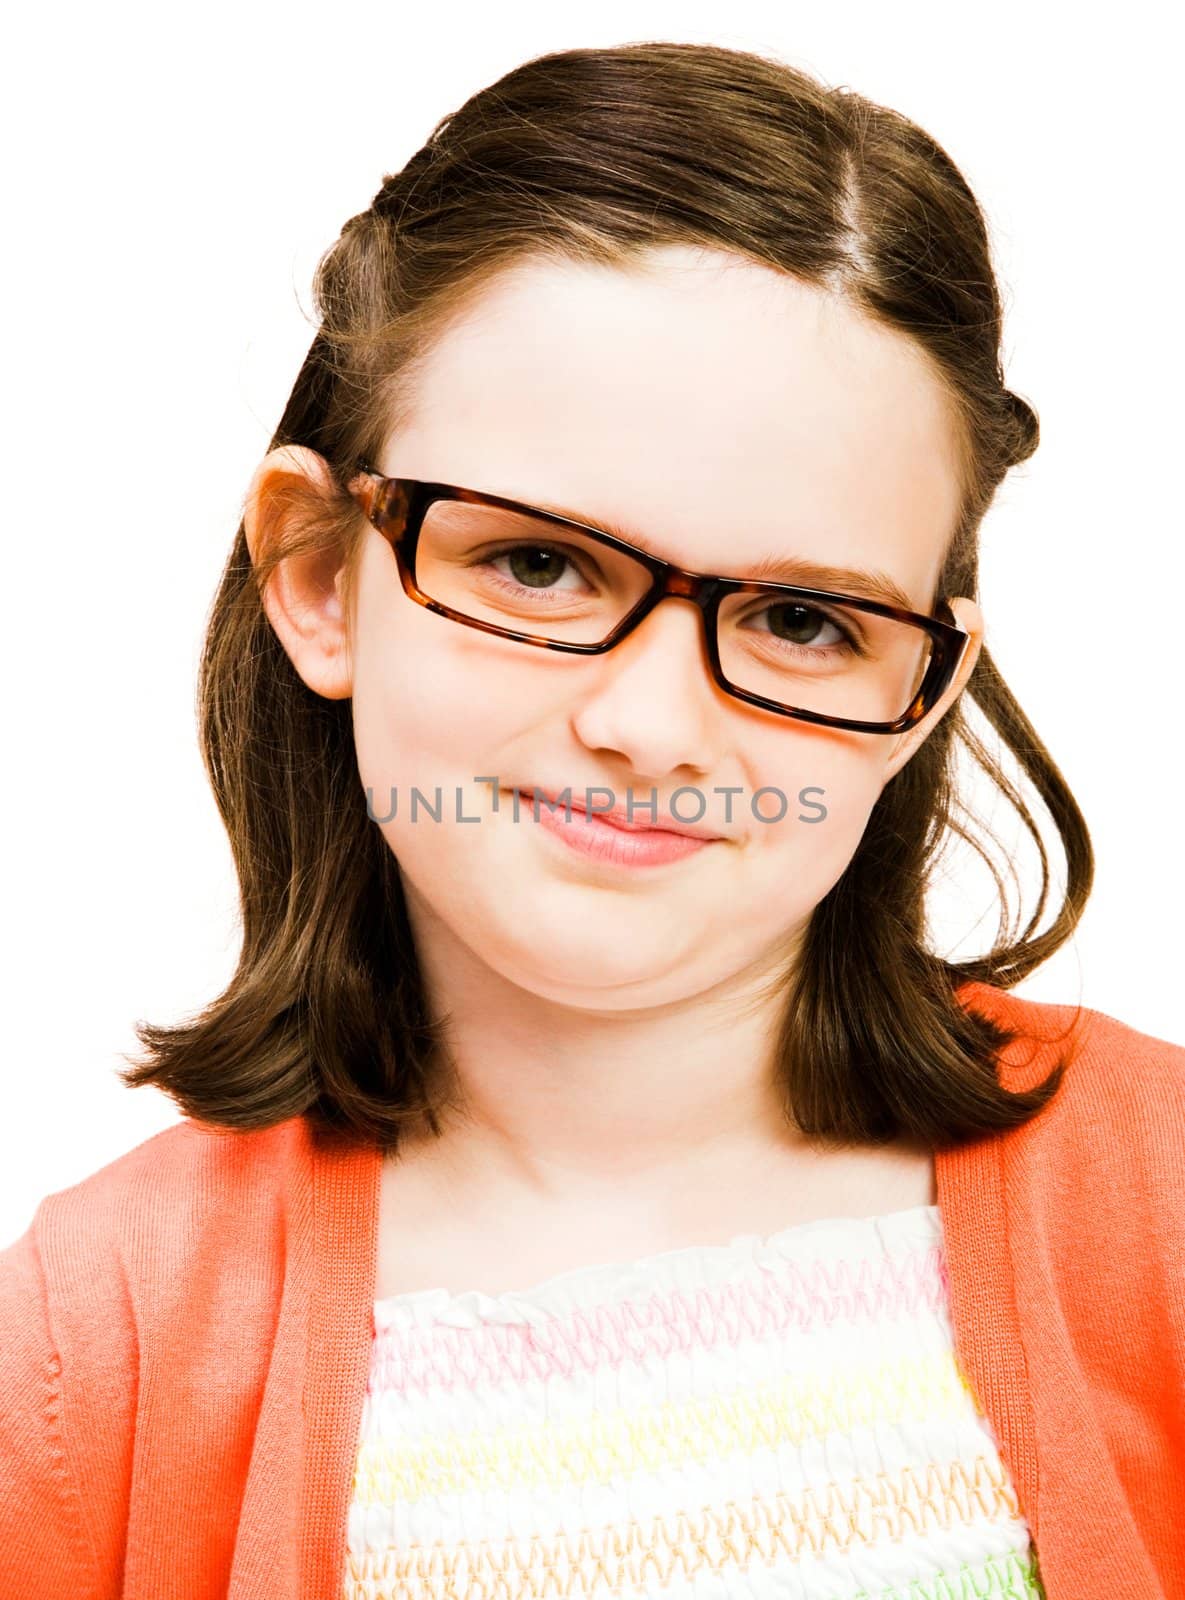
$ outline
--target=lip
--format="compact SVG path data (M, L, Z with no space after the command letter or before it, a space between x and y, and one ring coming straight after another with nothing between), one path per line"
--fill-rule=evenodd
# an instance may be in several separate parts
M571 812L588 815L592 823L604 823L622 832L631 833L678 835L703 842L719 841L726 837L701 823L685 823L677 819L662 817L661 808L656 805L660 820L654 823L628 819L626 808L618 806L606 811L599 809L591 813L573 797L570 803ZM520 789L516 791L518 798L526 803L533 815L535 794L540 798L540 816L547 815L541 803L546 799L564 809L559 797L564 791L557 792L539 786L532 792ZM634 807L635 813L646 813L646 804L640 803Z
M566 817L563 808L556 812L541 804L529 808L527 814L531 831L549 839L552 847L566 854L582 858L590 867L603 868L615 873L625 870L662 869L709 850L712 843L721 840L663 829L618 826L574 805Z

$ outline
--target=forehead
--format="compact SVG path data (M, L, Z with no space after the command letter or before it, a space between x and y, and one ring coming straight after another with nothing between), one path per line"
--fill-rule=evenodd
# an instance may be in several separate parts
M384 473L444 481L578 512L585 519L634 531L658 554L698 571L739 571L777 553L892 572L920 608L926 608L958 509L957 441L944 393L915 344L812 286L738 257L680 247L650 252L628 269L530 258L481 289L438 339L418 373L406 422L388 440L380 461Z

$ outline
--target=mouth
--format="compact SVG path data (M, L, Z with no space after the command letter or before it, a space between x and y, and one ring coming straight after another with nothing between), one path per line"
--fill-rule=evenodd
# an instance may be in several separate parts
M561 801L555 792L539 788L532 792L520 789L515 791L518 798L533 808L537 797L541 812L554 807L561 818L569 808L574 818L580 815L589 827L601 824L623 833L642 833L652 835L674 835L705 842L720 841L727 837L700 823L685 823L675 818L664 817L658 804L653 807L658 820L639 820L651 810L645 802L634 806L635 817L631 819L623 806L590 812L574 798L569 802Z

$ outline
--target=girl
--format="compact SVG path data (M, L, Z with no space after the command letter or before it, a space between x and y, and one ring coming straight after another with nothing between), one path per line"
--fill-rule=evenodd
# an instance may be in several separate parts
M123 1076L173 1095L186 1119L40 1207L0 1275L0 1571L11 1596L280 1597L674 1595L1158 1597L1185 1593L1176 1501L1185 1469L1184 1050L1080 1007L1039 1004L1008 993L1071 936L1092 884L1088 830L1060 773L992 662L976 597L978 528L1005 473L1037 448L1037 418L1000 373L1001 313L982 213L949 156L905 117L769 59L710 46L658 43L539 57L470 99L343 229L316 276L320 327L247 502L210 622L201 675L204 749L241 878L244 952L229 990L185 1027L139 1027L148 1056ZM1067 863L1065 896L1045 932L1007 931L981 960L946 962L926 940L928 871L958 809L957 755L968 750L1041 839L1024 801L966 719L974 701L1050 811Z

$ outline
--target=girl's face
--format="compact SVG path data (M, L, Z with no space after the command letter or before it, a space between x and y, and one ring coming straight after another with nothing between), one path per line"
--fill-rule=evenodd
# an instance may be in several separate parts
M975 660L983 622L972 600L953 601L956 618L974 637L958 679L920 727L897 737L834 730L780 717L727 696L710 677L698 607L667 598L618 647L600 656L565 655L486 635L430 612L404 594L391 548L376 530L366 532L351 644L339 643L332 602L285 640L305 678L324 694L351 695L360 778L402 874L417 941L464 950L515 986L544 999L607 1012L676 1002L728 981L762 974L789 958L813 909L846 869L879 793L958 693ZM435 348L418 384L412 421L389 437L373 467L385 475L435 480L512 497L620 530L686 570L746 577L771 553L889 574L917 612L928 612L958 504L955 438L941 389L912 345L810 286L732 256L677 247L654 252L633 272L531 259L483 291ZM684 785L706 797L702 822L722 836L682 859L638 868L597 861L561 842L513 793L612 790L616 805L657 799L660 820ZM413 786L442 813L410 815ZM701 801L684 794L674 809L691 821Z

